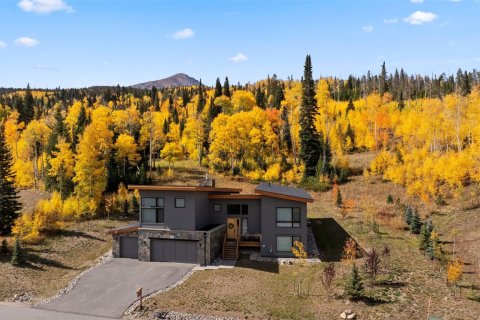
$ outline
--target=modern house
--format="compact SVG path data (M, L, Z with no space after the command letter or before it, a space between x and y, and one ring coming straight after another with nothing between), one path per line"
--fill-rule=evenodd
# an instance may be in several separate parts
M139 219L138 223L110 230L114 240L113 249L113 256L138 259L142 261L166 261L202 264L209 264L220 255L225 259L237 259L240 247L258 248L262 256L275 257L292 257L291 249L295 240L307 245L307 202L313 202L313 198L303 189L268 183L260 183L255 189L253 194L242 194L240 189L215 187L215 181L211 179L209 183L202 183L198 186L160 186L132 185L127 188L131 190L138 190L141 198Z

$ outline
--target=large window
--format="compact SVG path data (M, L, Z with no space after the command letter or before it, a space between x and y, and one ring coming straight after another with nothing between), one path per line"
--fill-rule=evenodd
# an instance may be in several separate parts
M148 223L164 223L164 198L142 197L141 200L141 221Z
M295 241L301 241L301 240L300 236L277 236L277 251L280 252L291 252L292 250L293 245Z
M300 227L301 223L301 219L300 208L277 208L276 217L277 227Z
M241 207L241 205L237 204L228 204L227 207L227 215L240 215Z

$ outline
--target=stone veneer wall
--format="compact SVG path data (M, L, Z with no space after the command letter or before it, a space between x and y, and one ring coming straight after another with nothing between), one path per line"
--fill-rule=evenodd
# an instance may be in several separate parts
M223 239L223 235L226 231L226 225L222 225L220 226L208 231L198 231L176 230L154 229L142 228L138 230L139 253L139 261L150 261L150 238L159 239L163 239L194 240L198 241L197 252L197 263L203 265L206 261L208 265L220 254ZM206 242L206 248L205 246L204 233L207 233Z

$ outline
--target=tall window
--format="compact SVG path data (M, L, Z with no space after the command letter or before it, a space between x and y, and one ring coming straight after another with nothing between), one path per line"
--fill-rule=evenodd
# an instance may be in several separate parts
M247 234L248 232L248 218L242 218L242 222L241 229L242 227L241 233L243 234Z
M185 208L185 198L181 197L183 198L175 198L175 208Z
M148 223L164 223L164 198L142 197L141 200L141 221Z
M301 241L301 240L300 236L277 236L277 251L280 252L291 252L292 250L293 245L295 241Z
M277 208L276 216L277 226L278 227L300 227L301 223L301 219L300 208Z

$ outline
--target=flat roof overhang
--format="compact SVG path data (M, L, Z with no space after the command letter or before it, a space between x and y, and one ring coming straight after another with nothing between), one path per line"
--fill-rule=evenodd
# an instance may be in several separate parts
M130 190L143 190L166 191L178 191L201 192L209 192L232 193L239 193L243 190L239 188L221 188L213 187L191 186L169 186L165 185L161 186L139 185L129 185L128 188Z

